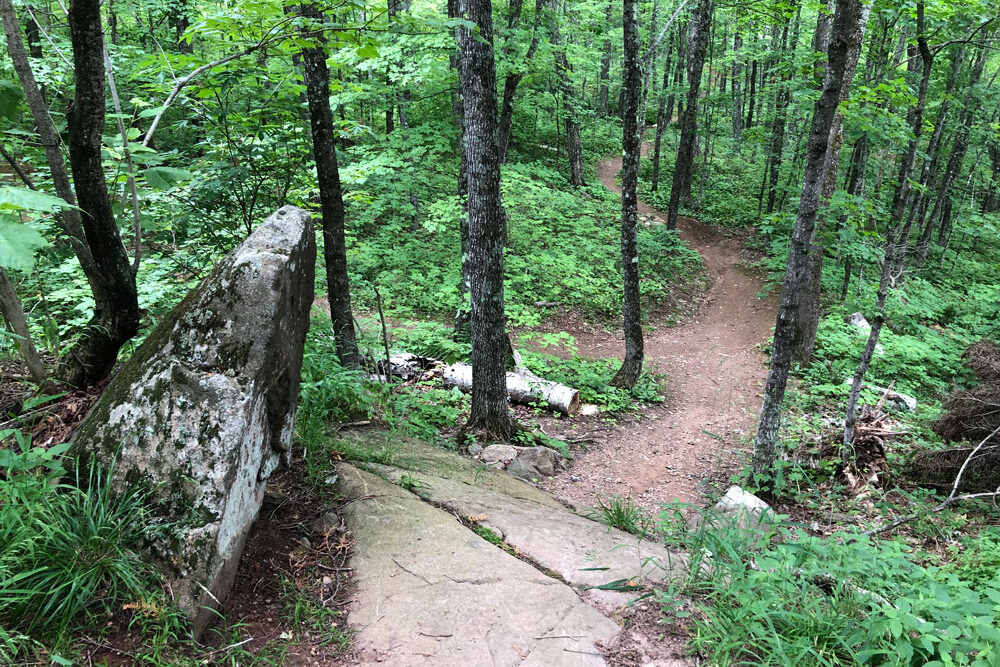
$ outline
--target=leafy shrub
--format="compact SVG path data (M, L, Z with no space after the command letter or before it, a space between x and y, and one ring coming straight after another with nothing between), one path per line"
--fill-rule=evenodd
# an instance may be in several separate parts
M798 665L874 664L879 665L991 665L1000 660L1000 588L995 581L974 591L955 574L914 563L903 545L896 542L876 543L864 538L844 534L819 539L791 526L780 527L780 540L773 543L767 534L706 524L673 541L685 544L700 561L692 564L685 590L694 597L696 608L693 647L713 664ZM670 594L658 594L666 612L676 614L676 601Z

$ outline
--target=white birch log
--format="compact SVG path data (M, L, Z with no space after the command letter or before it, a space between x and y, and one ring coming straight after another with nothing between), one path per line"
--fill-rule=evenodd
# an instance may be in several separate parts
M517 366L514 370L506 373L507 392L512 402L523 404L542 403L552 410L567 415L575 415L579 410L581 405L578 391L574 388L541 378L522 366ZM440 374L445 385L468 392L472 389L472 368L469 364L459 363L448 365L432 358L403 352L392 354L389 359L389 375L409 379L416 378L429 371L433 371L435 375ZM379 372L385 374L385 361L379 364ZM520 361L519 354L514 360Z
M513 371L508 371L506 375L507 391L511 401L522 404L543 403L550 409L566 415L574 415L579 411L580 405L579 392L571 387L540 378L525 367L518 367ZM455 363L444 368L442 379L446 385L457 387L464 391L470 391L472 386L472 366L462 363Z

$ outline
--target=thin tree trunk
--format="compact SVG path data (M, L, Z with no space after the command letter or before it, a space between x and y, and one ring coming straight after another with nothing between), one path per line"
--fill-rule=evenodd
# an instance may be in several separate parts
M838 0L834 16L828 55L828 63L822 92L814 107L802 191L784 279L775 330L768 378L765 388L753 457L754 474L770 480L778 453L780 416L791 360L791 341L798 312L800 294L824 182L831 135L830 131L845 87L849 86L854 73L848 70L849 63L856 60L861 47L865 27L870 9L858 0Z
M687 200L690 196L696 137L697 103L711 25L712 9L712 0L700 0L690 18L688 41L689 49L687 64L687 74L689 85L687 96L687 103L680 121L681 134L674 169L666 223L667 229L675 229L682 199Z
M903 222L903 215L910 199L910 182L923 124L923 117L934 54L929 48L927 40L924 0L917 0L917 49L922 65L921 80L916 105L909 115L913 136L901 163L893 204L893 210L889 228L876 302L876 315L871 320L871 329L855 373L845 412L843 440L845 459L853 453L853 443L855 431L857 407L863 382L878 342L881 330L886 318L885 306L889 288L901 275L895 272L906 252L910 222ZM911 64L915 54L911 53Z
M496 85L491 0L459 0L460 14L479 28L479 37L474 37L468 29L459 29L464 116L463 150L468 170L469 258L471 285L471 362L473 373L470 416L462 432L480 435L489 440L509 440L513 431L513 423L507 404L505 361L508 343L505 327L503 269L504 216L500 190L500 153L498 144Z
M27 367L33 382L41 388L45 388L48 383L48 372L35 347L27 323L21 303L4 267L0 267L0 311L13 332L18 337L16 344Z
M624 59L623 68L623 142L621 246L624 295L623 326L625 345L625 355L622 365L612 380L614 387L633 388L641 373L644 355L644 345L641 318L639 260L637 246L638 203L637 194L641 136L641 125L638 117L641 100L642 75L639 57L638 0L623 0Z
M790 102L790 89L791 67L784 67L775 94L775 114L772 124L772 132L769 153L769 185L767 199L766 214L774 213L778 194L778 182L783 156L788 106ZM787 61L789 56L788 39L788 27L786 23L782 31L782 60ZM793 45L797 38L797 34L793 40Z
M91 284L94 289L95 313L83 332L78 343L69 353L61 375L68 384L79 387L89 386L109 376L119 350L138 331L140 316L135 278L122 242L108 194L102 163L102 137L105 121L105 84L104 41L99 0L75 0L69 7L69 23L75 71L75 97L68 114L68 147L76 194L82 213L82 225L98 272Z
M579 122L577 118L577 106L572 79L573 70L568 61L565 45L562 44L558 17L554 17L550 40L555 52L555 63L566 115L565 121L567 141L567 152L570 174L570 184L574 187L584 186L583 169L582 146Z
M744 127L748 129L753 128L755 123L755 111L758 61L755 57L751 62L748 82L747 103L748 110Z
M336 148L337 142L330 103L330 83L326 50L321 30L322 15L314 4L304 2L301 6L302 15L315 22L310 36L314 45L302 50L306 90L321 206L327 288L333 329L338 356L343 367L357 368L362 365L355 334L347 268L345 232L345 213Z
M936 194L935 204L921 231L917 248L916 265L921 268L926 261L931 238L936 224L950 195L951 187L958 176L967 151L970 132L981 102L976 92L976 87L981 77L990 50L983 47L980 51L967 85L968 91L949 159Z
M733 99L732 104L732 131L735 154L740 155L742 140L743 120L741 91L742 73L743 66L740 57L740 50L742 46L742 36L738 30L734 34L733 47L734 59L732 64L731 85Z
M513 120L513 103L518 86L526 74L523 66L519 69L512 69L507 75L504 82L498 132L498 141L501 163L507 163ZM539 23L544 10L546 0L536 0L532 34L532 38L524 60L524 65L531 63L537 51L540 41ZM511 20L512 26L515 26L520 14L520 3L518 3L516 15L512 13Z
M609 89L609 81L612 56L612 41L610 37L613 6L615 0L609 0L605 12L605 22L604 22L606 33L602 54L599 78L599 102L598 111L600 116L604 117L608 116Z
M671 72L671 58L673 50L673 39L671 35L664 65L662 86L659 94L658 107L653 156L651 186L653 192L658 191L660 176L660 158L662 137L666 126L669 122L666 113L667 90L669 86L669 80Z

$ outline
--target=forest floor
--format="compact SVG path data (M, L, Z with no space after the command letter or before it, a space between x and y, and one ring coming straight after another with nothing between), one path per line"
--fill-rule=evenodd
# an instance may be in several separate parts
M603 428L605 433L587 448L579 448L569 469L543 483L541 487L582 510L614 495L629 496L636 505L655 512L663 502L696 502L705 481L726 484L731 473L737 470L753 430L766 371L766 357L760 348L767 340L776 315L777 295L759 298L765 281L746 268L749 261L742 237L683 216L679 220L680 237L702 256L711 284L696 311L677 327L651 321L645 335L645 367L668 376L667 402L644 413L640 419L621 420L617 426ZM621 331L606 332L589 326L567 331L575 337L579 355L598 358L623 357ZM600 162L596 171L603 185L617 192L622 191L614 181L622 166L621 157ZM639 201L639 214L665 220L666 215ZM553 424L547 427L571 439L573 433ZM650 144L643 144L644 156Z

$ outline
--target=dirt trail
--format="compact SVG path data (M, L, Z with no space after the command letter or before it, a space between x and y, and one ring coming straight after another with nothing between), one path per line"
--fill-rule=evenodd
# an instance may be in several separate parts
M559 497L581 507L595 506L597 499L616 494L630 494L638 505L651 509L671 500L698 501L701 480L722 476L740 465L734 452L753 431L766 369L766 359L755 346L767 340L776 315L776 297L761 300L755 297L764 283L740 269L742 242L683 216L679 221L680 237L702 255L712 282L696 314L677 327L658 326L654 332L645 332L645 367L668 374L670 391L666 406L652 410L651 417L612 429L605 441L578 454L570 468L543 485ZM620 331L612 335L586 331L574 332L581 355L622 358L624 349ZM617 193L622 191L613 181L623 165L620 157L598 164L600 182ZM665 220L665 215L639 201L639 214L653 214Z

